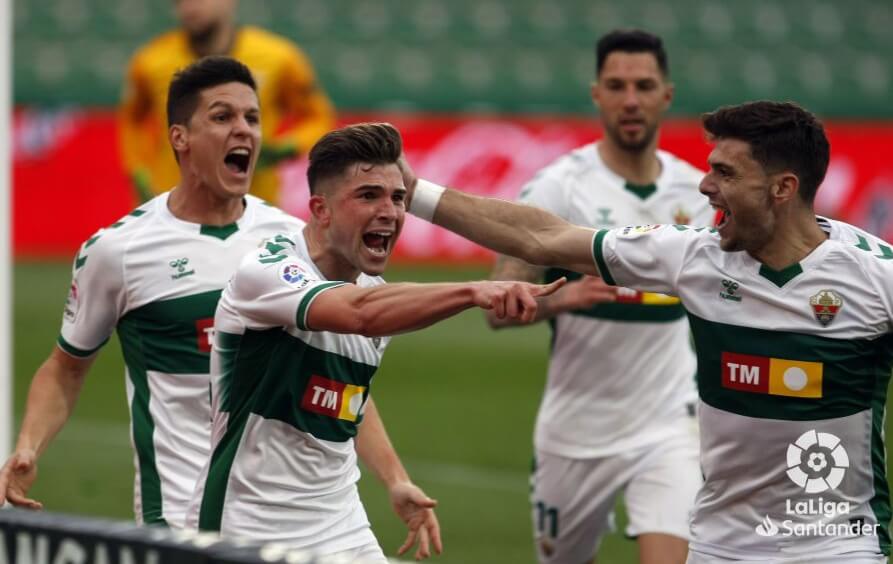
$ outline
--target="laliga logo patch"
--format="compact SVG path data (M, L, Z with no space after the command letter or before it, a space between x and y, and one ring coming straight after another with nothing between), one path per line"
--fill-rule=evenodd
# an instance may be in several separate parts
M843 305L843 300L838 294L831 290L827 289L819 292L810 298L810 304L814 312L816 319L824 326L828 326L834 319Z
M290 286L302 288L311 282L302 268L297 263L286 263L279 268L280 279Z
M655 231L665 226L661 224L652 224L648 225L628 226L621 231L621 235L632 237Z
M67 296L64 308L64 318L70 322L74 322L77 316L79 303L78 296L78 289L76 283L73 281L70 286L69 294Z
M809 430L801 435L796 441L788 446L787 453L787 475L796 485L804 489L806 493L818 493L835 489L840 485L849 466L849 459L846 451L840 443L840 439L833 434Z

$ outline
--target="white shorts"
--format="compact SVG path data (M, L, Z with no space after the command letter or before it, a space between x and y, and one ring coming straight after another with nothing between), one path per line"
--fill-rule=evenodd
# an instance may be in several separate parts
M741 559L729 559L718 557L714 555L707 555L690 550L686 564L887 564L889 559L885 556L880 556L872 554L864 555L836 555L825 558L813 556L798 558L769 559L765 558L740 560Z
M385 556L382 549L378 543L371 543L359 547L331 554L320 559L327 564L355 563L360 564L388 564L388 560Z
M703 481L699 463L699 442L694 418L680 418L678 434L656 445L613 456L593 459L572 459L537 451L532 480L531 500L534 534L539 560L543 564L576 564L590 561L595 555L603 535L613 529L613 511L618 493L623 492L629 520L626 534L633 538L645 533L663 533L690 540L689 521L696 494Z

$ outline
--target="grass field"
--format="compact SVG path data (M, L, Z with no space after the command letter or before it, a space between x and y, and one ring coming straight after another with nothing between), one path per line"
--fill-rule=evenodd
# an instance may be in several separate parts
M446 552L435 561L447 564L522 564L534 562L527 499L533 421L543 384L549 335L545 325L497 332L489 331L479 311L471 311L432 328L394 339L374 382L374 394L392 438L416 482L440 502L439 512ZM133 475L121 355L115 338L105 347L86 384L74 417L41 460L39 481L31 493L53 511L130 519ZM31 375L52 348L60 324L62 307L69 281L68 264L19 262L14 270L14 347L16 420L20 418ZM373 527L387 553L392 555L403 540L403 526L391 512L385 494L370 476L359 484ZM392 268L388 280L441 280L482 278L484 270ZM614 533L603 544L600 561L609 564L636 562L635 544Z

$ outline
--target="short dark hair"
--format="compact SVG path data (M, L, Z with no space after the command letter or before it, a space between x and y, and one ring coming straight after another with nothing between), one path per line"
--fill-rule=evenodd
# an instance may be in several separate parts
M596 45L596 76L599 76L609 54L616 51L631 53L651 53L655 58L659 68L664 76L669 76L668 58L661 38L648 32L638 29L618 29L610 32L599 39Z
M756 101L733 106L725 106L702 116L702 122L705 129L713 138L728 138L742 140L749 144L752 157L768 172L791 170L798 176L800 183L799 194L803 201L809 204L813 203L818 188L825 176L830 158L830 145L821 122L810 112L793 102Z
M322 137L310 150L307 176L311 194L316 194L320 182L341 174L351 165L357 163L368 163L373 165L396 164L402 152L402 141L399 131L389 123L359 123L331 131Z
M167 101L167 111L168 127L177 124L187 124L197 107L200 93L204 90L218 85L233 82L237 82L245 84L257 91L256 83L248 67L236 59L223 56L207 56L178 71L174 76L169 85Z

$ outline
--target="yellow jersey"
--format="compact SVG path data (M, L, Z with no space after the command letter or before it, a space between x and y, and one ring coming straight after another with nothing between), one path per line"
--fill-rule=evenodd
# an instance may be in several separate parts
M333 105L317 83L313 68L305 54L295 45L285 38L256 27L244 26L237 30L229 55L248 65L257 83L262 119L263 155L291 156L307 152L320 137L334 127L335 117ZM125 169L142 190L144 199L173 188L179 181L179 169L168 141L166 107L168 87L174 73L199 59L190 47L187 34L180 29L157 37L135 53L130 63L119 113L119 140ZM250 191L257 196L273 203L278 203L279 183L274 158L259 161Z

